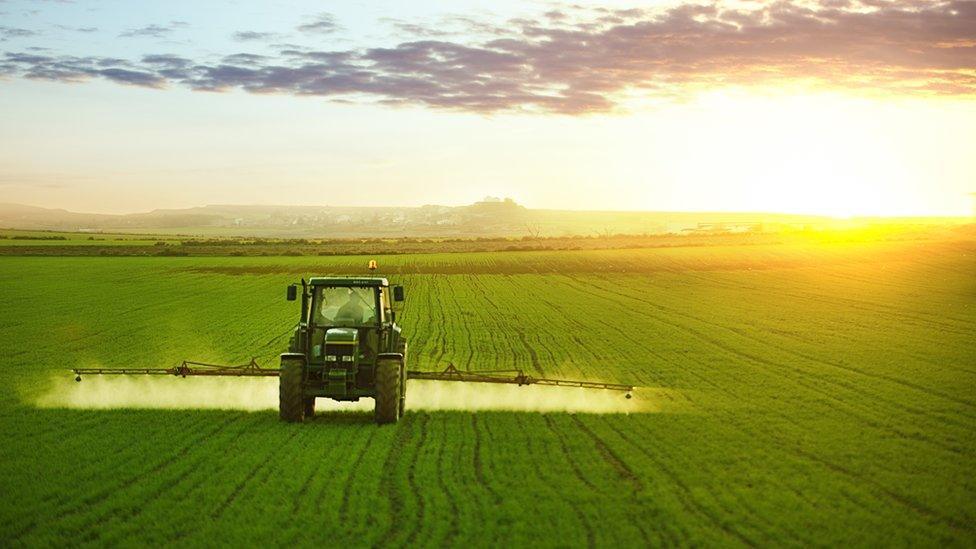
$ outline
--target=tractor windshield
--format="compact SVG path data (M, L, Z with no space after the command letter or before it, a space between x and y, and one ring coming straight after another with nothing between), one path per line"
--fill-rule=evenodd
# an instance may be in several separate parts
M321 287L316 289L313 302L313 322L318 325L332 326L343 325L354 326L376 324L376 318L375 293L373 288L363 287Z

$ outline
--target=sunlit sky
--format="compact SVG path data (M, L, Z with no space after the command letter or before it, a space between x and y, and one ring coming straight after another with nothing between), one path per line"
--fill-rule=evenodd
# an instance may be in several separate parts
M841 0L765 3L723 2L493 2L401 2L65 2L0 0L0 201L107 214L217 204L388 205L468 204L487 195L509 196L532 208L694 211L762 211L836 215L970 215L976 177L976 2L891 1L871 6Z

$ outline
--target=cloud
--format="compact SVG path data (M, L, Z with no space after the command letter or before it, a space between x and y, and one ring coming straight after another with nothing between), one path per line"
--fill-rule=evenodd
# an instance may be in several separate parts
M19 38L32 37L40 34L36 31L28 29L5 26L0 26L0 41L4 41L10 38Z
M306 33L313 33L326 34L335 32L341 29L335 20L334 16L328 13L323 12L316 16L313 20L308 23L300 25L296 28L300 31Z
M62 30L72 31L76 32L85 33L93 33L99 30L97 27L75 27L61 24L57 24L56 27Z
M246 31L238 31L233 34L233 39L240 41L259 41L272 40L278 38L280 35L276 33L268 32Z
M22 76L32 79L66 82L78 82L100 77L117 83L145 87L159 88L167 84L167 77L157 71L138 68L127 60L99 57L52 56L48 55L7 53L0 60L0 74L11 74L11 66L14 73L20 72Z
M132 29L123 32L118 36L123 37L142 37L144 36L160 38L165 36L174 31L173 29L168 27L153 24L144 27Z
M439 37L448 36L456 33L440 28L406 21L394 18L385 17L380 19L383 22L392 25L396 30L398 34L425 37Z
M96 71L98 75L115 82L125 84L147 87L161 87L165 84L166 80L163 76L152 73L141 71L136 71L118 68L109 68Z
M515 111L579 114L617 109L623 96L682 98L699 91L734 86L776 86L785 84L906 95L976 95L976 1L874 0L822 0L818 3L782 0L750 9L719 4L687 4L663 10L628 10L563 6L536 20L511 20L501 26L482 23L478 39L456 40L420 30L418 38L388 47L330 50L281 45L272 57L238 53L207 60L192 60L174 56L147 55L137 62L60 56L7 53L0 61L1 72L32 78L73 81L99 77L132 85L158 87L171 83L209 92L238 89L254 93L273 93L421 106L481 113Z
M174 32L175 29L188 27L189 23L182 21L171 21L168 25L151 24L143 27L130 29L119 34L120 37L146 37L163 38Z

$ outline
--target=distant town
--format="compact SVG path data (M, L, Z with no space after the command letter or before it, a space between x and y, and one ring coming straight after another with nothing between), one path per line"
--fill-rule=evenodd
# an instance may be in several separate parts
M119 215L83 213L14 204L0 204L0 228L80 232L120 232L174 234L198 234L219 236L316 237L340 238L397 236L464 237L513 237L602 236L613 234L657 234L775 232L857 223L870 223L870 219L840 220L823 216L759 213L697 212L655 212L583 211L528 209L509 197L488 196L468 206L427 205L416 207L385 207L214 205L182 209L159 209L151 212ZM923 223L947 223L968 221L954 218L915 218L907 221Z

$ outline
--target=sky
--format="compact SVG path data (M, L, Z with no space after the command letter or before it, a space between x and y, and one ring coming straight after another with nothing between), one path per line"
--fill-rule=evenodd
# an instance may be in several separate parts
M0 0L0 201L108 214L216 204L390 205L467 204L488 196L508 196L531 208L681 211L756 211L837 215L971 215L976 177L976 2L911 0L656 1L486 2L132 1Z

